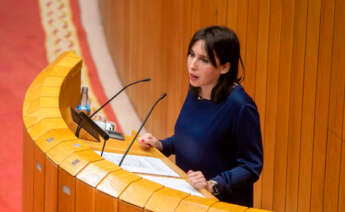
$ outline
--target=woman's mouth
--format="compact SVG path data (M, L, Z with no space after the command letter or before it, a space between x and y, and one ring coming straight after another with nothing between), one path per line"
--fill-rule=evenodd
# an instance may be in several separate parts
M196 75L190 73L189 76L190 76L190 80L193 81L197 80L199 77Z

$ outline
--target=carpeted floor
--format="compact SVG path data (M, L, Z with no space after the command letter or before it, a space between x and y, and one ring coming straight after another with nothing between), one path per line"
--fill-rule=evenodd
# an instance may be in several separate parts
M48 64L44 42L44 32L41 25L39 9L37 0L14 1L10 0L3 0L0 10L0 98L2 102L0 105L0 140L1 144L0 153L0 211L21 211L21 182L22 170L21 172L22 156L21 146L22 138L22 108L23 100L26 90L36 75Z
M0 9L0 98L2 102L0 105L0 140L1 144L0 153L0 211L14 212L21 211L21 205L22 149L22 106L24 97L26 90L35 77L52 59L52 52L57 51L48 45L46 41L49 36L49 30L44 26L43 21L44 15L51 14L55 11L48 10L47 13L42 12L42 5L49 6L53 9L67 9L63 7L69 6L71 14L71 23L73 29L66 27L76 34L75 51L82 56L86 64L85 83L89 86L96 105L105 102L121 85L117 77L109 56L106 50L104 38L94 37L94 33L89 36L85 31L89 33L96 27L99 34L99 27L100 21L93 25L84 25L87 21L86 14L91 15L86 10L96 9L87 6L95 3L96 1L83 0L79 1L70 0L25 0L19 1L7 0L3 0ZM117 122L118 115L115 116L111 107L106 107L104 113L108 119ZM120 107L124 104L126 109L131 108L128 98L123 94ZM134 129L139 122L135 113L128 116L134 118L136 122L133 126ZM94 60L93 58L108 58L106 62ZM121 110L119 105L114 104L113 106L117 107L115 114ZM52 2L61 4L52 8ZM68 50L68 46L59 50L61 52ZM96 71L100 68L108 70L105 72ZM103 48L99 43L88 45L93 42L102 42ZM95 53L96 47L103 50L103 54L100 50ZM100 18L88 17L95 20ZM103 68L104 63L109 65ZM108 83L111 78L113 83ZM85 6L79 6L80 2ZM79 16L83 13L84 17ZM120 121L122 126L122 122L124 118Z

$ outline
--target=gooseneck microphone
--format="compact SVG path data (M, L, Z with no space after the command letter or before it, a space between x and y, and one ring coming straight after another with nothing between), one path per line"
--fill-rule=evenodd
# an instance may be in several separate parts
M127 155L130 149L137 137L141 131L145 124L152 112L155 107L158 103L160 101L165 97L166 97L166 93L163 93L156 101L151 108L151 109L147 115L145 119L141 125L135 136L132 140L126 151L122 157L119 163L119 166L121 166L123 161Z
M94 112L89 116L90 119L97 113L102 109L108 104L123 91L127 88L133 85L138 83L150 81L152 79L148 78L147 78L140 80L130 83L125 86L119 91L114 95L106 102ZM79 137L80 129L81 131L81 127L79 124L78 127L76 130L75 134L78 138Z
M148 78L145 78L145 79L133 82L129 84L128 84L125 86L112 97L106 102L98 109L89 116L91 118L103 108L108 104L123 91L126 89L126 88L138 83L150 81L152 79Z

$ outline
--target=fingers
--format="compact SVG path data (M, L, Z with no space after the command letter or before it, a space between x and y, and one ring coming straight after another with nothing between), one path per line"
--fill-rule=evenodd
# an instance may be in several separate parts
M200 171L194 171L190 170L187 172L188 178L188 182L195 188L199 190L205 188L207 188L207 181L202 172Z
M144 150L151 148L153 145L154 147L157 140L155 137L153 137L150 133L146 133L140 137L139 138L138 140L141 148L146 149Z

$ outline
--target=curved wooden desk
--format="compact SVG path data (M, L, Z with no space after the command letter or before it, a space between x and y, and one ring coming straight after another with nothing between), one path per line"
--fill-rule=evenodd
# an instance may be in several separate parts
M39 74L29 88L26 94L23 107L23 119L24 123L23 134L23 211L58 211L62 212L75 211L189 211L260 211L256 209L249 209L245 207L220 202L206 191L201 191L207 198L193 196L183 192L168 188L126 171L96 154L93 150L100 150L102 143L92 142L75 137L74 132L75 126L71 119L69 107L76 107L79 100L80 90L80 72L82 63L81 59L71 51L63 54ZM186 174L154 148L149 151L143 151L135 144L129 154L146 155L159 158L183 178ZM124 152L133 136L125 136L125 141L108 140L106 151L115 152Z

